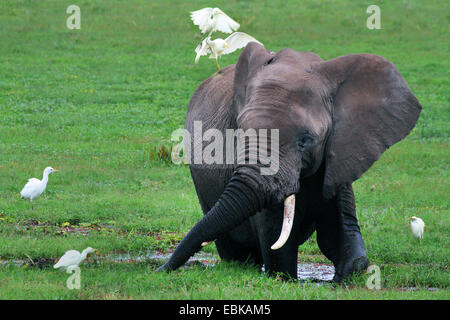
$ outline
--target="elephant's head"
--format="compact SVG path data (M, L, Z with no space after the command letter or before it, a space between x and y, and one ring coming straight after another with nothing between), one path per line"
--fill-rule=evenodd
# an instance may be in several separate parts
M279 129L279 135L279 161L278 171L272 175L261 175L261 164L243 164L238 166L218 202L188 234L162 269L175 269L185 262L190 256L201 248L201 243L213 240L241 223L250 216L267 206L285 201L285 217L281 238L272 248L277 249L287 240L294 210L293 196L301 188L300 177L313 175L323 164L325 168L323 187L323 197L328 198L334 197L339 185L352 182L360 177L381 155L389 147L402 139L412 130L419 116L421 106L393 64L381 57L367 54L349 55L325 61L314 54L285 49L274 54L255 42L248 44L240 56L235 68L233 106L237 127L244 129Z

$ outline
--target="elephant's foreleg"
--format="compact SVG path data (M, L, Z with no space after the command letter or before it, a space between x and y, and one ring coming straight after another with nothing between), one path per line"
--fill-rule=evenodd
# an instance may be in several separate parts
M338 281L356 272L359 272L367 269L369 262L367 256L365 247L357 220L353 189L352 188L351 184L345 184L340 187L337 197L340 242L339 240L339 257L334 280Z
M326 257L332 261L335 267L335 275L333 280L338 282L356 272L364 270L368 267L369 262L367 258L366 251L357 221L353 189L351 184L341 186L335 199L329 202L324 210L320 215L317 222L317 239L319 247Z
M255 265L262 266L262 258L255 238L256 238L251 230L250 222L248 220L230 232L220 237L215 241L216 247L221 258L226 261L236 261Z
M321 212L319 216L316 224L317 238L317 243L319 247L322 252L328 259L332 261L335 266L338 264L339 259L340 247L339 243L340 241L340 232L338 216L338 210L334 204L329 204L327 207L325 212Z
M299 230L299 225L300 219L294 219L292 228L293 230L285 244L280 248L276 250L271 249L271 247L277 240L280 234L282 225L284 205L280 204L269 209L265 209L254 217L256 223L259 227L258 229L259 233L258 234L265 271L271 275L281 274L282 277L286 279L297 279L297 268L298 246L298 236L295 230Z
M275 250L269 249L268 258L267 260L267 256L264 264L266 272L271 275L275 275L279 274L282 278L286 280L293 279L297 279L298 275L297 264L298 266L298 245L294 245L293 243L286 243L282 248Z

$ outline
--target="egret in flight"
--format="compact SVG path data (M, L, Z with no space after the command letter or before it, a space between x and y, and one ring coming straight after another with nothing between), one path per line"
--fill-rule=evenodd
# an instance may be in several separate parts
M235 21L218 8L203 8L203 9L191 12L191 18L194 24L199 26L202 33L209 33L209 35L216 31L220 31L226 33L231 33L239 29L240 24Z
M48 179L49 174L53 172L58 172L58 170L54 169L51 167L46 167L44 171L42 180L40 180L36 178L32 178L28 180L28 181L22 190L20 194L21 198L30 199L31 208L33 209L33 200L41 195L45 190L47 185Z
M55 269L60 268L69 270L77 266L86 258L88 254L94 252L95 250L94 248L88 247L82 251L82 253L76 250L70 250L65 253L54 266Z
M210 54L210 59L215 59L218 70L219 73L221 69L219 62L220 55L229 54L236 50L244 47L250 42L256 42L262 45L258 40L247 34L242 32L234 32L224 40L219 38L211 41L211 36L209 36L200 43L195 50L196 54L195 63L198 63L199 58L205 55Z
M425 225L423 220L420 218L414 216L410 218L409 217L410 223L410 225L412 233L415 238L418 238L419 242L420 243L423 237L424 229Z

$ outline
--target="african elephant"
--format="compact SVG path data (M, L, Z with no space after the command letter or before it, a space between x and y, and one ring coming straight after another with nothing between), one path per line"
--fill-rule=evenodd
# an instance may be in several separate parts
M245 261L264 266L269 273L280 273L289 278L297 278L298 247L316 231L318 247L335 266L335 282L367 268L369 263L357 220L352 182L359 178L381 155L385 150L408 135L415 125L421 110L420 104L394 65L382 57L368 54L352 54L325 61L313 53L284 49L275 53L252 41L245 47L236 64L224 68L221 73L212 75L200 85L190 100L185 128L187 132L194 132L195 121L201 121L202 131L213 128L226 135L226 129L278 129L278 150L268 150L278 154L278 170L273 174L261 174L262 163L190 163L190 170L204 216L187 234L166 263L157 270L175 270L182 265L207 242L215 241L219 255L224 260ZM207 141L190 137L185 146L207 145ZM248 142L243 152L250 152Z

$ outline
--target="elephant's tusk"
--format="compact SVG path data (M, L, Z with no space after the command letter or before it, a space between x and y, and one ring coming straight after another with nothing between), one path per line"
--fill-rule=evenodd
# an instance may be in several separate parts
M292 228L295 211L295 195L293 194L285 199L284 206L284 214L282 228L279 238L271 247L272 250L276 250L280 248L285 244L289 237Z
M215 240L212 241L202 242L201 246L203 247L208 245L214 242Z

